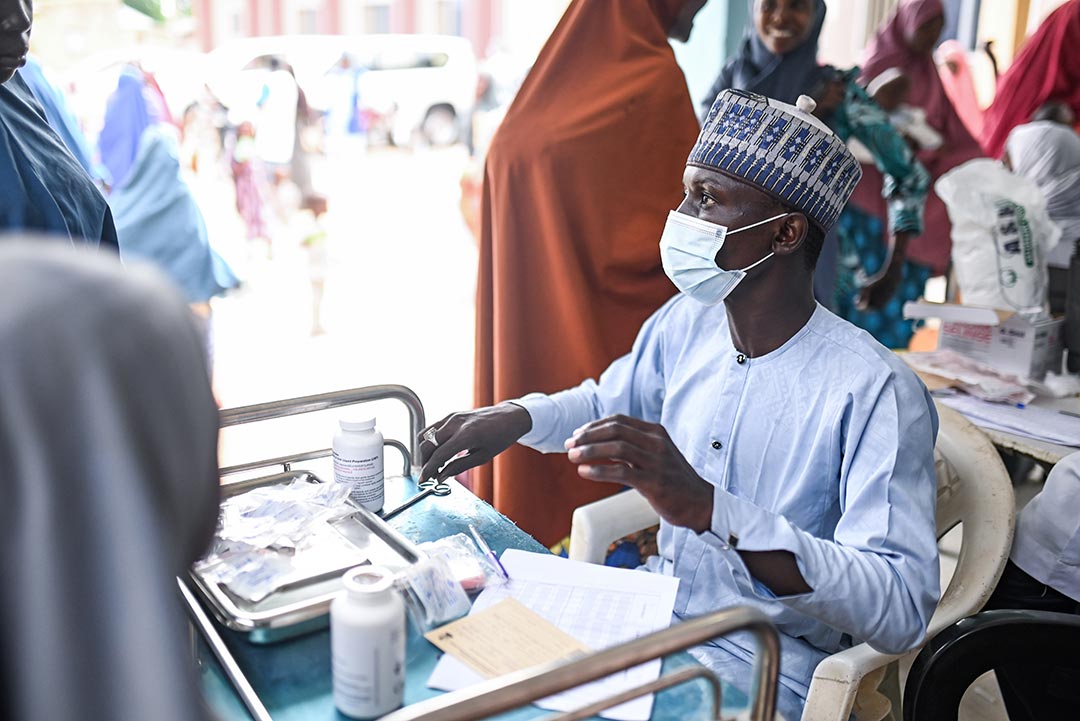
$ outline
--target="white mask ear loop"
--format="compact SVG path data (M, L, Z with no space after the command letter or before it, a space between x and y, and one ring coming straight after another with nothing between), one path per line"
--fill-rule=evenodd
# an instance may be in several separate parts
M775 252L770 252L769 254L760 259L760 260L741 270L742 273L745 273L760 265L775 255Z
M785 212L775 216L727 233L728 236L747 230L752 229L790 215L793 213ZM751 270L761 264L775 255L775 252L771 252L758 261L743 269L739 272L745 273Z
M758 227L784 217L794 214L790 212L785 212L772 217L735 230L729 230L726 235L728 236Z

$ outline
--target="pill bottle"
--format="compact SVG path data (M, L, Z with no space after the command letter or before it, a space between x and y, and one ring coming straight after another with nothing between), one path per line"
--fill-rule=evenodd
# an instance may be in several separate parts
M330 623L333 698L336 708L347 716L358 719L373 719L389 713L402 705L404 696L406 634L406 610L400 594L394 587L392 574L386 568L367 566L349 571L344 577L344 590L331 602Z
M361 419L340 419L340 427L333 440L333 460L335 481L350 486L350 498L371 511L379 511L384 503L384 487L383 436L375 428L376 418Z

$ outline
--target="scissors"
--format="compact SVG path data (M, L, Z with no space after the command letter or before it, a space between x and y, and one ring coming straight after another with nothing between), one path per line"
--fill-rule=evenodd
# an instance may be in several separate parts
M451 494L451 487L444 481L433 479L428 479L418 483L418 487L421 489L419 493L410 498L397 507L383 513L381 517L384 521L393 518L414 505L428 496L433 495L437 497L443 497Z

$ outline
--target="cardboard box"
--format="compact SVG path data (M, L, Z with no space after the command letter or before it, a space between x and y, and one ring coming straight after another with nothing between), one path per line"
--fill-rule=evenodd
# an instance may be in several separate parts
M955 351L991 366L1003 373L1014 374L1023 379L1042 380L1047 371L1061 372L1063 348L1064 319L1046 316L1033 318L1011 311L921 301L905 303L903 317L911 319L939 318L942 322L939 334L938 349Z

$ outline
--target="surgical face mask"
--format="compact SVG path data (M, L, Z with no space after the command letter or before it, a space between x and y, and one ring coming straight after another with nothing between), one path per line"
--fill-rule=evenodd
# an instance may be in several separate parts
M735 270L725 270L717 267L715 258L728 236L755 228L791 214L785 212L754 224L734 230L675 211L670 211L660 242L662 264L667 275L681 292L706 305L714 305L723 301L745 277L748 271L772 257L772 252L746 268Z

